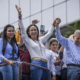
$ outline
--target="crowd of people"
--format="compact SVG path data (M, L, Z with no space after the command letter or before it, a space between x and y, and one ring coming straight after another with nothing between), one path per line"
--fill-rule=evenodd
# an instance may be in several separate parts
M1 35L0 42L0 80L18 80L18 65L14 62L25 62L29 63L46 68L47 70L42 69L37 67L31 66L24 64L22 64L22 79L20 80L80 80L80 30L76 30L73 35L72 35L68 38L63 37L61 34L59 24L61 23L61 19L60 18L56 18L53 22L52 28L51 26L49 30L45 35L41 36L39 36L39 30L37 25L38 21L37 20L33 20L32 22L25 31L24 26L22 20L21 7L20 9L17 5L16 7L18 14L19 23L19 27L15 35L15 28L13 25L9 24L5 26L3 31ZM53 33L54 32L56 36L56 38L50 38ZM48 46L46 46L46 44L48 41ZM54 31L55 29L55 33Z

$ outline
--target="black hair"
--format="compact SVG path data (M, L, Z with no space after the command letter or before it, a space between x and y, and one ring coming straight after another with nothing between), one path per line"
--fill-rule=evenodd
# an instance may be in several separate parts
M26 31L27 34L30 39L32 37L29 35L29 31L32 26L36 27L36 28L38 32L37 39L38 41L39 34L39 30L37 26L38 25L33 24L29 25Z
M49 42L49 47L53 42L57 42L58 44L58 41L54 38L52 38Z
M11 27L15 30L13 25L8 24L8 25L5 26L3 32L3 49L2 47L3 56L5 54L6 46L8 41L6 33L8 28ZM16 44L17 46L17 44L16 40L15 35L14 36L11 40L10 43L13 49L12 52L13 56L14 54L15 52L16 54L15 42Z
M3 32L0 33L0 38L4 37L3 36Z

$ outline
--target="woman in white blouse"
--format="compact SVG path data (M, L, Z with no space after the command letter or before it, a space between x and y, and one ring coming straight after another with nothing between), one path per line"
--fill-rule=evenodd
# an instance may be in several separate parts
M51 27L47 34L44 36L39 38L39 31L38 27L34 24L30 25L27 29L26 31L25 31L22 21L21 9L17 6L16 5L17 12L18 10L19 21L21 32L21 34L23 38L24 42L26 46L29 51L31 57L32 63L33 64L47 68L46 52L45 49L46 51L44 44L42 43L44 43L49 39L52 34L54 30L54 27ZM42 79L46 80L50 80L49 75L49 73L48 72L38 68L34 67L31 66L31 80L41 80Z

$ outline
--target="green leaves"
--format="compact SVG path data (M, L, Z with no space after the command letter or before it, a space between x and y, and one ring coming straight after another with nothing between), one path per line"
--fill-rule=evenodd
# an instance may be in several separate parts
M63 36L68 37L72 34L73 34L76 29L80 29L80 21L77 21L73 23L65 26L61 28L61 32Z

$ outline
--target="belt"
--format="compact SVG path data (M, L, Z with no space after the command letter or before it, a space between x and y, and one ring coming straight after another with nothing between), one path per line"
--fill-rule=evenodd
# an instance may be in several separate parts
M80 67L80 64L67 64L67 66L73 66Z
M49 62L45 59L41 58L32 58L32 60L42 60L44 62Z

